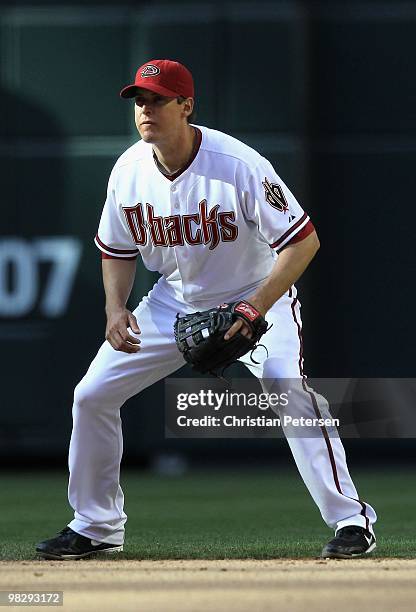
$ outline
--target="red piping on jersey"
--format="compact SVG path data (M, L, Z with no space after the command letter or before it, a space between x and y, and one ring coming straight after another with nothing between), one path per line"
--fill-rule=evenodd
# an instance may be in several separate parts
M179 169L175 174L171 175L167 175L162 172L160 173L166 178L171 181L175 180L177 178L188 169L196 157L199 151L202 140L202 133L198 128L194 127L196 135L196 139L193 150L191 156L186 165Z
M284 248L288 246L289 245L299 242L303 240L315 230L313 223L309 220L305 226L292 238L284 245Z
M138 253L138 249L132 250L127 250L115 249L106 245L106 244L102 242L97 234L95 238L99 246L117 255L118 254L122 254L120 255L126 254L133 255L133 254L137 255Z
M305 221L308 217L307 213L304 213L300 219L291 227L276 241L272 244L269 246L273 249L274 249L280 245L289 235Z
M291 304L293 318L297 327L298 334L299 340L299 372L302 377L304 376L303 369L303 340L301 326L297 319L296 314L295 307L298 300L296 296Z
M360 514L365 518L366 529L369 530L369 519L366 513L366 507L365 503L358 499L352 498L344 494L341 488L337 471L335 458L328 432L325 426L320 426L326 445L332 470L335 485L339 493L343 496L353 500L359 503L361 507L361 511ZM303 359L303 342L300 323L297 320L295 308L297 302L297 298L295 298L291 305L293 317L298 330L298 334L300 343L299 356L299 367L300 373L303 379L302 383L304 390L308 393L311 398L312 404L317 418L322 419L322 416L314 393L307 388L306 379L303 373L303 369L302 365Z
M121 261L130 261L135 260L137 259L137 255L132 257L122 257L110 255L102 251L101 252L101 258L104 259L111 259Z

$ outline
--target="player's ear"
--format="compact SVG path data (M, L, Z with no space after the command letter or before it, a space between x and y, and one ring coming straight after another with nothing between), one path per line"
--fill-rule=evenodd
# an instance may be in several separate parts
M188 117L192 114L194 106L194 99L192 98L186 98L184 102L184 109L183 109L186 115L186 117Z

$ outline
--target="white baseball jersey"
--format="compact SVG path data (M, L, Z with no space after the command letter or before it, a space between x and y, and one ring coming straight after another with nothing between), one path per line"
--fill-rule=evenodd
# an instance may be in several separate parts
M130 258L140 254L146 267L163 275L168 282L179 283L184 299L190 303L209 301L216 303L254 288L269 275L277 257L276 253L302 231L308 233L313 229L308 216L268 161L257 152L231 136L205 127L196 126L199 141L189 165L173 177L166 177L158 168L154 160L152 146L142 140L130 147L117 161L110 175L107 195L95 243L107 257Z

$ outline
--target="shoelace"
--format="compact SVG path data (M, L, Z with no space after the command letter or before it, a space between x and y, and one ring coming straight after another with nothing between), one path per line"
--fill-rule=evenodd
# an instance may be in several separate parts
M337 537L351 537L357 535L362 535L365 533L358 528L352 527L345 527L341 529L340 529L338 533L337 532Z

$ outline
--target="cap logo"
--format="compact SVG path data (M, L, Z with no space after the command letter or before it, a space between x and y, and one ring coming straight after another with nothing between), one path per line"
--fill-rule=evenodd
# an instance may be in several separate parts
M151 77L160 74L160 68L152 64L147 64L141 73L141 77Z

